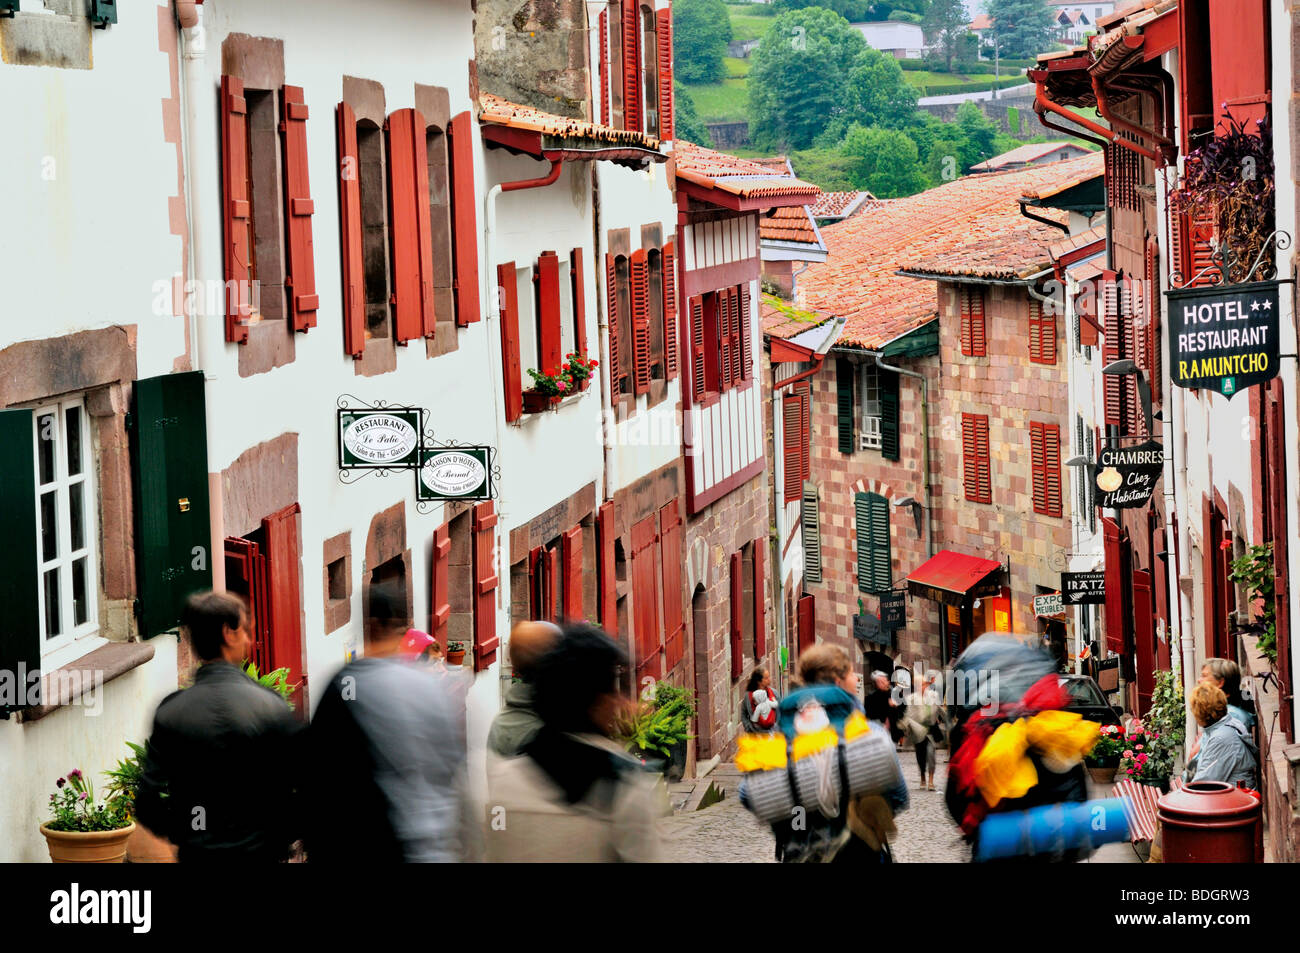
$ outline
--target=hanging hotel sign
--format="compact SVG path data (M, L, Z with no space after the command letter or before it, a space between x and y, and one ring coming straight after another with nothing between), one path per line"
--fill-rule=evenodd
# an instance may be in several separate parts
M338 444L340 469L367 468L403 469L418 466L422 436L422 412L420 408L389 408L380 410L372 409L338 410Z
M880 595L880 618L882 627L889 629L896 629L906 626L906 592L902 590L891 590Z
M1070 605L1101 604L1105 603L1105 571L1085 571L1083 572L1062 572L1061 577L1061 587L1064 600Z
M1141 444L1127 447L1109 446L1103 447L1094 468L1094 479L1098 494L1096 506L1120 509L1140 507L1148 501L1163 470L1164 460L1162 445L1151 439Z
M1244 388L1270 380L1278 374L1279 346L1279 293L1277 280L1176 289L1168 292L1172 383L1180 387L1212 389L1230 398Z
M417 499L431 501L448 499L465 500L484 500L492 497L490 460L491 452L489 447L459 447L455 448L422 448L421 463L417 473Z

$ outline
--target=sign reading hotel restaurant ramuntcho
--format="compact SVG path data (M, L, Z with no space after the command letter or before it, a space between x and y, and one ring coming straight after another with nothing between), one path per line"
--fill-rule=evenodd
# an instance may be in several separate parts
M480 500L491 498L490 451L489 447L460 447L455 449L439 448L427 448L422 451L422 462L417 475L417 499L430 501L443 499Z
M1279 346L1279 295L1277 281L1268 281L1171 290L1167 292L1170 325L1171 379L1175 385L1187 388L1210 388L1230 398L1241 389L1272 379L1278 372Z
M421 410L417 408L339 410L339 465L341 469L360 468L415 468L418 464L418 451L421 441Z
M1140 507L1148 501L1163 470L1163 448L1159 443L1150 440L1138 445L1129 447L1104 447L1100 452L1094 470L1094 479L1098 494L1096 506L1116 509Z
M1073 605L1092 604L1103 604L1105 600L1105 571L1083 571L1081 572L1063 572L1061 576L1063 597L1066 602Z

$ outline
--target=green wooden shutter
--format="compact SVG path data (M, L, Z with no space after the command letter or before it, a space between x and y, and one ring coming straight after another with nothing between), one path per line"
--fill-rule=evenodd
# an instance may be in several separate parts
M854 497L857 546L857 565L858 587L860 591L871 593L886 591L892 587L892 560L890 545L889 505L885 498L877 494L859 492Z
M897 373L882 370L879 375L880 387L881 421L881 453L883 458L896 461L900 459L899 418L899 377Z
M38 601L40 597L37 542L34 416L32 410L0 410L0 446L5 450L0 456L0 494L6 502L0 509L0 537L5 543L0 549L0 587L6 618L0 629L0 673L12 680L15 696L0 695L0 718L25 707L27 680L19 677L20 665L28 674L40 668L41 639L39 629Z
M851 454L856 449L854 427L854 394L853 381L855 368L847 359L837 358L836 365L838 413L838 449L841 454Z
M822 569L820 543L819 508L818 494L816 484L809 482L803 483L801 522L804 552L804 583L820 583L822 579Z
M141 634L147 638L176 627L186 596L212 586L211 560L223 556L211 552L205 418L204 381L201 371L160 376L135 382L131 420L133 482L135 494L136 552L139 587L138 615Z

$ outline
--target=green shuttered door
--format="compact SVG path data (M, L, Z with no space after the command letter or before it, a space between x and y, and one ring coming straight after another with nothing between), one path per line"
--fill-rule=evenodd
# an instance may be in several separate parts
M848 360L841 358L836 360L838 431L838 451L843 454L851 454L855 451L853 379L855 368Z
M32 410L2 410L0 416L0 492L5 504L0 509L0 578L0 591L5 609L4 625L0 627L0 674L15 690L14 698L0 694L0 715L24 707L26 680L18 678L20 663L28 673L39 669L41 647L38 606L39 591L34 448L34 416Z
M881 370L880 375L881 430L881 453L883 458L896 461L900 459L899 418L899 377L898 373Z
M892 586L892 562L890 548L889 504L881 495L870 493L857 493L854 498L855 508L857 547L857 566L858 586L860 591L872 593L889 590Z

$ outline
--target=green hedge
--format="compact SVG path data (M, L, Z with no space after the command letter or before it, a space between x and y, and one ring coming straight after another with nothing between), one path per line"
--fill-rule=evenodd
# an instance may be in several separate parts
M1025 85L1028 81L1025 76L1003 77L1000 81L991 80L951 85L915 86L918 97L959 94L989 91L995 88L1004 89L1015 86Z

